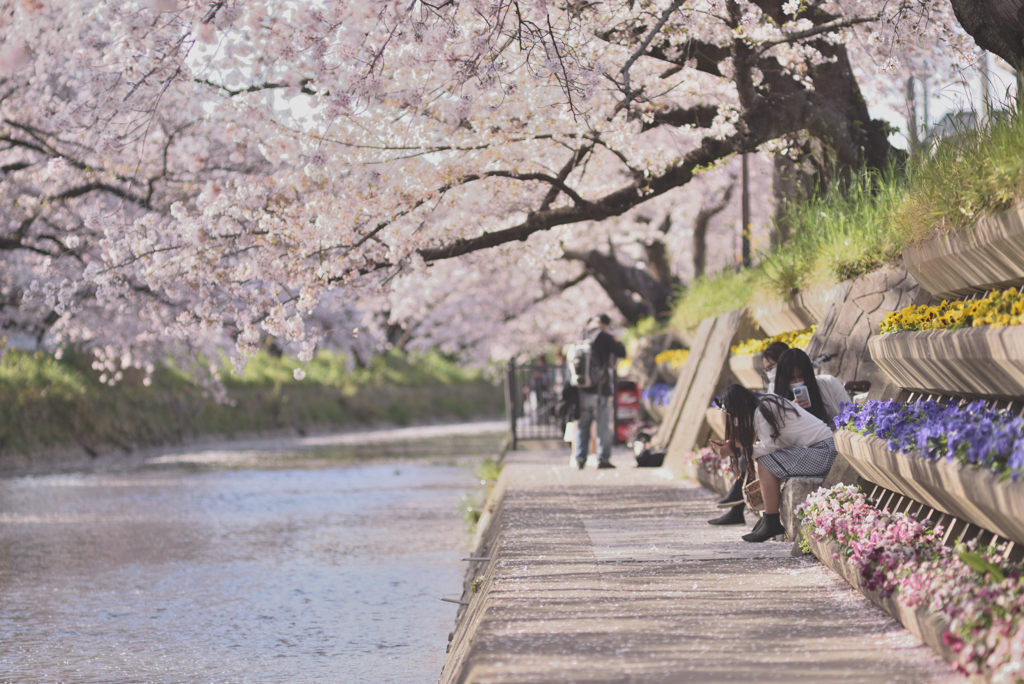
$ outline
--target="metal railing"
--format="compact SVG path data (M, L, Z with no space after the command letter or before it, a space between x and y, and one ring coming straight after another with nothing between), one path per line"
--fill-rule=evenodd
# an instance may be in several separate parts
M510 449L516 449L518 442L530 440L562 440L565 426L555 414L555 407L561 397L565 371L563 366L541 363L518 365L513 360L508 362L505 379L506 414L511 434Z

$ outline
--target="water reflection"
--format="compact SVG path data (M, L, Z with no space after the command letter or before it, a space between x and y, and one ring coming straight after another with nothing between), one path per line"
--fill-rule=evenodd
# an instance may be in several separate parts
M0 680L23 682L436 682L456 607L437 598L459 591L467 536L457 510L460 495L476 483L466 458L394 460L342 464L305 455L301 464L259 452L256 461L267 467L223 470L167 463L130 472L12 478L0 482Z

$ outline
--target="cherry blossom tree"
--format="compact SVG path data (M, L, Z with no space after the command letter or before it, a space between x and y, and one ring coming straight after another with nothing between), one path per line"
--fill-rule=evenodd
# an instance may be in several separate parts
M950 9L942 4L786 0L620 0L598 3L505 0L241 2L237 0L8 0L0 17L4 42L0 47L0 193L5 209L0 245L6 256L0 291L0 326L31 330L52 345L77 344L92 348L114 381L121 366L146 364L163 355L202 352L208 357L228 343L240 364L270 335L307 360L317 345L386 335L476 347L530 315L561 316L573 326L590 306L572 305L581 267L564 257L609 244L602 225L656 230L663 222L630 220L745 152L786 153L814 139L838 167L886 166L893 155L884 122L871 119L854 72L894 71L898 59L967 47L950 27Z

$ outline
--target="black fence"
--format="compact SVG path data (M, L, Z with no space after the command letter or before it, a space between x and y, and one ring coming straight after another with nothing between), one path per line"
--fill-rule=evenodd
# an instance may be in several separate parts
M506 410L511 436L510 448L515 449L518 442L530 440L561 440L564 435L564 426L554 413L555 407L561 396L565 370L563 366L541 363L518 365L513 361L509 361L505 378Z

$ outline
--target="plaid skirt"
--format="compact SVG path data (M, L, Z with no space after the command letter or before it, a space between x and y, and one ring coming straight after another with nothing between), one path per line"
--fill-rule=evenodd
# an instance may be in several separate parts
M795 446L784 448L761 457L758 461L778 479L785 479L795 477L825 477L833 466L837 453L832 437L808 446Z

